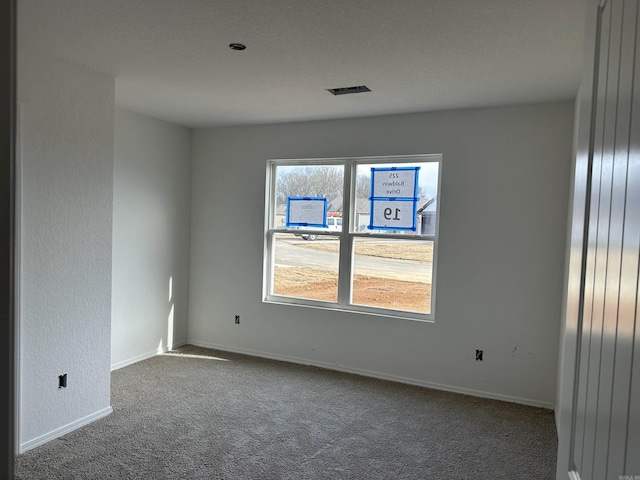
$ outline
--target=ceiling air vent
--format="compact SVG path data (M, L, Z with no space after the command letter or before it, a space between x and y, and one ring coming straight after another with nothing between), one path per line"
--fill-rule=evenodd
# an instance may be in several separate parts
M368 92L372 91L366 86L361 84L361 86L357 86L337 88L327 89L328 91L334 95L341 95Z

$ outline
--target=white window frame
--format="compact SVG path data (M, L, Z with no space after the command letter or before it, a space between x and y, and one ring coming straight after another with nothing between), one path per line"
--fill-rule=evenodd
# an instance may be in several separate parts
M429 322L435 322L438 241L440 218L442 163L442 154L421 154L420 155L295 159L271 159L267 161L266 176L263 267L263 285L262 300L266 303L292 305L389 317ZM435 235L416 234L412 235L360 232L353 231L355 216L351 214L355 209L355 198L351 198L355 190L357 165L363 164L423 163L438 163L436 218ZM413 241L433 241L433 254L430 314L354 304L350 303L354 239L358 237L408 240ZM342 231L325 231L271 227L275 222L276 167L285 166L312 166L314 165L333 165L344 166ZM274 237L276 233L309 234L339 237L340 245L338 280L338 299L337 303L271 294L274 269Z

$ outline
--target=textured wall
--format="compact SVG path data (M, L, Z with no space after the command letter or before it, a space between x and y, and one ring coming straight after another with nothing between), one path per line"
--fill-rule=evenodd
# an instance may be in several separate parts
M18 98L21 102L22 134L22 304L20 360L21 404L20 443L32 446L41 439L93 415L108 413L110 402L110 337L114 85L114 78L21 47L18 52ZM58 390L58 375L68 373L68 388Z
M189 321L189 342L305 362L407 381L553 407L555 398L573 116L573 102L556 103L320 122L195 130L193 143L191 277ZM435 324L282 305L261 303L265 166L268 158L294 158L412 154L443 153L442 188ZM475 348L484 349L484 362L475 362ZM241 314L241 325L234 325L234 314Z
M186 341L188 300L190 220L191 132L187 129L117 108L115 119L114 195L113 202L113 250L111 358L112 367L116 368L153 355L172 346Z

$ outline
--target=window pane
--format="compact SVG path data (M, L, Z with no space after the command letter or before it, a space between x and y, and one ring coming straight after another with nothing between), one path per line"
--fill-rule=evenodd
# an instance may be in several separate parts
M424 313L431 313L431 296L433 253L433 242L377 238L360 238L354 238L354 247L352 289L352 304Z
M394 233L432 235L436 235L436 213L438 190L438 162L417 162L411 163L376 164L358 164L356 171L355 219L354 223L356 232L385 233ZM372 168L381 169L388 169L392 167L402 170L409 168L420 167L417 176L417 201L415 211L414 219L412 201L393 200L389 202L379 199L374 207L374 212L371 211ZM389 187L376 192L376 197L404 198L413 194L406 191L408 183L401 175L400 178L387 178ZM395 175L391 172L377 171L376 175ZM405 227L394 230L393 225L400 225ZM368 228L383 225L391 225L383 228ZM414 227L415 231L406 229L406 227Z
M340 244L338 238L334 236L321 235L304 238L293 234L274 233L274 267L272 287L272 294L291 297L334 302L338 301L338 272Z
M293 197L326 198L327 213L324 219L327 227L312 227L320 230L333 231L342 231L342 225L333 219L330 224L327 219L341 216L343 211L342 198L343 191L344 165L297 165L293 166L277 166L275 170L275 186L276 184L274 218L271 219L271 228L287 228L287 199ZM307 228L294 226L293 228Z

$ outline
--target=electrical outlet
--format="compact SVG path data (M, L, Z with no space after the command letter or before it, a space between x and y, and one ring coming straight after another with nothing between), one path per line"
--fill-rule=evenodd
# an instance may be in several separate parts
M240 322L240 317L239 315L235 315L235 324L239 324Z
M483 350L476 350L476 361L482 361L483 359Z
M67 386L67 374L65 373L66 374L59 375L59 388L66 388Z

